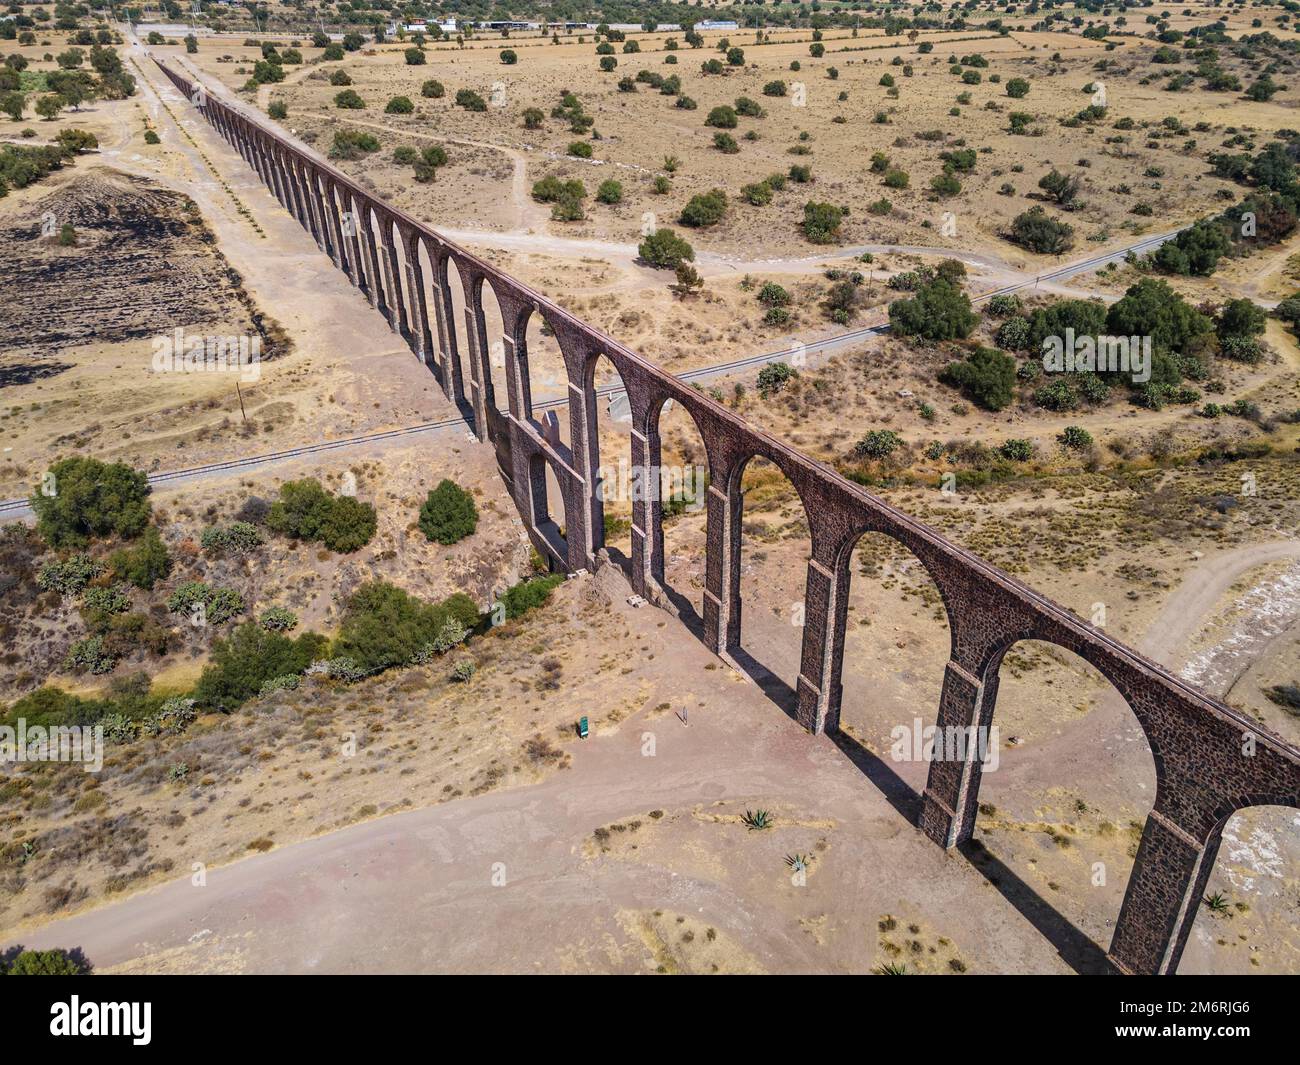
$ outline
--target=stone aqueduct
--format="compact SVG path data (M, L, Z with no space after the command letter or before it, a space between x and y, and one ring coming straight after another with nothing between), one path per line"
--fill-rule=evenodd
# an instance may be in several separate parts
M1155 761L1157 787L1107 957L1122 973L1174 973L1209 879L1225 822L1236 810L1255 805L1300 806L1300 751L1069 612L819 463L810 460L525 286L367 192L332 166L237 106L225 103L160 61L163 72L236 150L433 373L448 398L460 406L477 437L494 444L502 472L536 547L565 571L594 568L605 538L598 480L596 360L606 356L620 374L630 400L632 465L647 490L634 501L631 580L636 593L659 600L664 565L663 532L657 495L661 412L672 399L693 417L707 452L705 641L723 656L739 647L742 613L739 577L743 472L750 459L762 455L789 477L808 515L812 545L808 562L801 666L797 683L797 718L813 734L837 730L851 554L864 533L881 532L904 544L921 562L943 595L952 634L937 718L938 726L989 726L993 720L1001 659L1018 640L1044 641L1064 647L1093 665L1124 697L1144 732ZM982 767L972 747L965 761L931 761L918 825L937 845L954 848L973 836ZM571 447L553 443L533 415L526 328L534 313L552 330L565 362ZM489 364L483 285L490 285L503 317L508 413L498 411ZM449 268L452 262L463 287L468 381L458 351ZM560 486L566 537L562 539L546 508L547 466ZM421 247L434 276L423 276Z

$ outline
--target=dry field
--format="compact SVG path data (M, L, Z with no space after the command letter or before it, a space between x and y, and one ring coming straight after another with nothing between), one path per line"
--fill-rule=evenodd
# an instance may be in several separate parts
M544 609L466 646L479 669L470 684L452 684L444 666L411 668L349 687L314 681L202 720L185 735L120 747L99 776L64 767L11 774L0 788L0 925L12 931L174 878L391 813L533 784L562 769L576 795L621 777L584 777L572 723L589 714L600 751L666 724L688 704L705 720L700 742L730 789L776 811L780 828L755 846L738 821L746 802L684 798L584 825L563 872L608 891L612 955L576 938L553 968L705 972L862 969L900 960L919 973L1063 968L1024 915L1041 899L1084 937L1106 944L1155 782L1149 754L1130 714L1089 667L1055 648L1021 644L1005 660L999 699L1000 769L986 775L974 864L924 851L897 812L866 807L915 801L925 766L891 759L891 730L933 718L949 639L942 604L921 568L897 546L865 540L854 562L840 752L809 748L780 729L798 659L808 519L779 473L756 463L747 474L742 554L743 652L734 669L709 657L668 614L631 608L615 571L567 583ZM589 44L514 41L520 64L500 66L498 41L430 48L428 65L408 68L395 44L306 67L256 100L285 99L288 126L324 152L336 127L374 131L383 150L345 168L415 215L488 249L492 259L673 370L767 349L830 327L819 307L837 249L809 246L796 228L806 196L789 186L765 209L733 202L741 184L799 162L813 166L812 197L851 205L842 246L896 243L958 248L987 257L976 285L991 285L1031 258L997 236L1048 168L1090 159L1076 254L1120 245L1214 209L1220 188L1203 161L1230 125L1268 130L1294 124L1287 93L1270 105L1136 85L1151 45L1124 39L1116 51L1066 34L983 34L926 34L936 51L828 30L826 59L810 59L806 33L731 34L757 68L704 78L705 47L664 66L659 33L603 76ZM752 375L709 383L728 404L817 458L839 464L867 428L892 427L908 442L908 463L867 469L881 495L1088 618L1103 604L1108 628L1295 742L1300 722L1264 693L1297 680L1296 429L1113 405L1067 417L1017 404L991 417L934 381L949 352L888 340L833 356L770 400L756 395ZM286 348L242 394L250 429L228 382L150 380L147 337L67 336L41 372L5 384L0 492L19 495L54 456L80 450L162 470L447 415L425 372L213 134L172 94L165 105L144 77L139 97L35 126L95 130L103 151L0 203L0 229L25 233L45 204L83 203L86 189L109 189L131 209L83 221L87 250L125 241L132 210L175 221L164 256L212 277L183 324L275 322ZM277 603L328 633L349 590L378 576L430 600L462 589L481 602L528 571L528 548L487 451L449 432L161 491L154 503L178 573L237 586L254 612ZM1230 897L1232 915L1199 919L1183 971L1300 970L1293 811L1242 814L1230 823L1210 887ZM292 476L316 475L332 487L349 471L379 513L379 532L363 552L344 557L274 541L245 563L205 559L195 537ZM718 185L733 196L727 222L693 237L708 281L705 295L681 302L629 254L647 210L669 225L690 195ZM56 673L80 620L34 598L6 611L5 697L47 680L87 693L92 684ZM1102 58L1113 117L1211 123L1208 132L1102 152L1100 131L1061 128ZM1271 416L1298 406L1295 339L1271 322L1272 361L1223 371L1223 401L1249 397ZM472 540L449 550L432 546L411 526L424 492L445 475L475 490L482 522ZM1287 295L1300 280L1287 247L1178 288L1195 298ZM667 524L668 579L688 626L702 599L703 514L688 512ZM623 182L626 200L615 208L588 200L587 222L555 223L527 191L546 174ZM595 165L563 157L573 134L551 117L538 132L521 129L524 107L551 108L567 87L596 119ZM180 631L172 653L119 667L183 691L205 663L206 640ZM743 94L761 102L768 117L741 120L735 157L712 150L704 115ZM951 203L927 197L940 149L991 146ZM235 40L203 41L192 62L237 90L255 54ZM618 93L616 78L642 68L680 75L699 110L681 111L652 89ZM1033 440L1038 454L1008 481L984 480L981 449L1012 437ZM865 211L883 193L868 161L879 149L913 175L887 220ZM391 160L393 147L444 143L451 161L428 186ZM65 306L67 291L41 289L44 266L77 253L30 241L18 258L45 306ZM678 409L664 417L665 464L704 461L691 420ZM794 290L795 321L779 330L762 325L754 285L769 279ZM1246 463L1194 463L1199 449L1267 439L1275 452ZM1089 427L1101 446L1091 464L1062 454L1053 440L1066 423ZM343 65L368 108L339 112L319 71ZM627 454L627 426L601 404L602 461L610 468ZM693 886L692 907L666 886L654 902L608 885L657 885L668 869ZM529 337L543 397L556 388L554 346L538 331ZM506 106L471 115L451 103L458 87L490 94L505 82ZM961 86L945 59L978 50L991 60L980 85ZM790 795L806 758L829 773L826 799ZM1024 140L1001 133L1012 108L1039 114L1043 136ZM785 885L787 852L812 854L809 896ZM760 94L774 78L807 81L807 108ZM873 263L876 300L888 298L880 278L922 260L890 251ZM1122 269L1072 284L1114 296L1133 279ZM113 255L78 264L88 291L112 276ZM684 161L664 197L649 186L669 153ZM1030 97L1010 102L1002 88L1013 75L1032 78ZM417 114L384 115L384 100L406 91ZM839 760L872 770L842 791ZM445 83L443 100L419 97L423 78ZM617 520L609 537L616 562L628 541ZM957 236L940 235L941 211L957 212ZM1112 870L1100 892L1088 875L1097 860ZM896 102L876 82L889 71L901 85ZM896 53L916 63L912 79L888 64ZM899 859L931 887L888 872ZM956 494L935 486L947 470L959 472ZM1149 219L1127 213L1138 197L1154 205ZM156 240L126 259L163 255ZM143 145L146 120L164 142Z

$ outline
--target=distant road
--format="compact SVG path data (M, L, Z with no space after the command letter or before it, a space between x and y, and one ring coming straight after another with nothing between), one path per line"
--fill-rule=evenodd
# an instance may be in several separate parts
M264 467L316 454L449 429L468 429L463 419L452 418L334 440L198 466L149 474L149 484L159 486L184 482L219 473ZM1141 254L1155 249L1179 233L1179 229L1140 241L1125 248L1094 256L973 297L972 304L984 302L997 295L1013 294L1046 282L1059 281L1121 261L1130 253ZM791 347L680 372L676 376L685 382L698 383L790 358L798 349ZM807 342L801 349L806 356L818 355L883 335L890 330L887 323L857 329ZM13 520L31 516L27 499L11 499L0 503L0 518ZM565 406L567 397L533 404L534 411L541 412ZM598 396L614 399L624 392L620 386L607 386L596 390Z

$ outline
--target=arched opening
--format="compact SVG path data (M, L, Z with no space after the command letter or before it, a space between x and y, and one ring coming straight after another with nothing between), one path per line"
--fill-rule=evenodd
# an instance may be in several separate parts
M548 426L554 434L557 423L566 442L569 434L569 394L567 373L563 355L554 333L540 312L534 311L527 318L523 357L519 361L519 371L526 376L525 395L531 399L531 410L524 412L545 436L544 427Z
M471 390L473 378L470 363L473 356L473 348L466 330L464 287L455 259L449 255L444 260L445 279L447 288L446 317L448 365L453 379L453 389L459 380L463 396L467 396ZM485 428L480 434L485 440L488 434Z
M603 518L603 543L612 561L622 567L630 579L632 571L632 527L635 497L642 491L640 473L634 468L631 445L632 416L625 384L613 362L602 353L588 365L588 388L595 390L596 489L598 518ZM597 550L602 545L601 528L593 528L593 544Z
M376 213L373 208L366 207L364 215L363 226L365 230L365 237L371 249L366 261L371 270L378 305L385 314L389 314L396 298L393 287L393 281L382 237L382 228Z
M793 484L776 464L761 456L753 456L738 470L740 501L735 518L741 529L741 545L737 561L741 608L739 644L732 652L737 663L787 713L794 714L801 658L808 560L811 554L809 527L803 504Z
M853 545L841 565L844 576L844 635L841 661L840 742L856 759L878 750L882 764L916 799L924 791L929 766L916 752L913 736L936 721L946 665L951 656L951 628L940 590L921 561L901 541L881 532L867 532Z
M394 222L390 227L389 237L392 249L392 255L395 260L393 267L396 278L395 288L398 301L398 315L399 331L414 346L416 339L415 333L417 316L417 308L411 283L410 271L407 265L406 250L401 234Z
M708 458L703 435L688 408L670 399L660 407L653 425L660 441L661 499L663 540L662 549L662 588L679 617L697 635L703 636L704 599L706 586Z
M551 466L542 454L534 452L530 458L530 486L533 527L552 553L550 561L552 568L561 571L568 570L568 549L564 526L563 495Z
M450 390L442 379L437 352L446 348L443 338L444 324L440 324L441 304L438 279L427 242L418 232L414 239L415 254L425 303L428 331L428 342L425 354L425 362L450 395Z
M1177 972L1181 974L1293 974L1297 969L1296 888L1300 875L1300 811L1285 806L1257 805L1237 810L1224 822L1218 852L1201 898Z
M1054 944L1067 962L1079 971L1105 971L1104 953L1111 940L1147 816L1154 805L1157 783L1155 759L1140 725L1124 698L1097 669L1069 650L1049 643L1024 639L1006 650L998 667L996 702L987 744L974 837L966 853L1003 895Z
M506 326L503 314L491 284L484 280L480 287L485 334L487 368L484 378L487 389L486 406L502 415L508 415L510 408L509 399L510 395L506 364L507 355L505 342Z

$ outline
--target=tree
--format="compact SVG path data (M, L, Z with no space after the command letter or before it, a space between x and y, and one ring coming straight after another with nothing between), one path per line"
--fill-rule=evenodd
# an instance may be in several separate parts
M47 121L55 119L65 105L65 99L57 94L47 94L41 96L36 102L35 107L36 113Z
M518 57L516 52L510 49L504 49L499 54L500 62L505 65L515 65L518 61Z
M1196 341L1210 333L1213 328L1211 321L1190 305L1162 279L1146 277L1128 289L1123 297L1108 309L1106 321L1107 334L1118 336L1151 336L1154 349L1166 352L1186 352L1192 349Z
M430 491L419 512L419 526L429 540L445 545L451 545L472 534L477 526L478 514L472 495L449 479L443 479L436 488Z
M940 372L940 380L960 388L970 396L975 402L991 411L999 411L1008 405L1013 398L1016 369L1015 360L1001 351L986 347L980 347L965 360L951 363Z
M684 261L694 261L695 255L692 245L670 229L658 229L643 240L638 247L638 256L647 263L658 268L675 269L678 264Z
M1250 337L1264 333L1266 322L1266 312L1247 298L1229 300L1224 306L1220 314L1217 325L1217 332L1221 338L1231 336Z
M37 529L47 543L56 548L85 545L93 538L115 535L127 539L137 537L149 522L151 508L148 500L149 488L146 475L120 463L107 464L91 458L73 457L56 462L50 469L41 490L31 496L30 505L37 518Z
M790 381L798 377L798 372L784 362L777 362L766 365L759 373L757 379L757 387L761 397L765 399L783 390Z
M365 105L359 94L355 90L347 89L335 95L334 101L337 108L342 109L364 109Z
M187 53L194 54L198 52L198 42L196 38L192 33L183 38Z
M425 53L423 50L417 47L411 47L404 50L404 56L406 65L425 65L427 61Z
M413 102L407 97L403 96L394 96L388 102L385 108L385 113L392 114L411 114L414 110Z
M696 293L703 288L704 283L703 279L695 268L685 261L681 261L676 264L675 271L675 283L669 286L671 291L680 298L685 298Z
M1030 84L1028 80L1019 77L1009 79L1005 87L1006 95L1011 98L1016 99L1024 98L1030 92Z
M900 336L916 335L931 340L951 340L964 338L973 330L979 319L972 309L968 297L957 287L946 280L936 279L918 290L913 298L896 301L890 304L889 315L892 329Z

